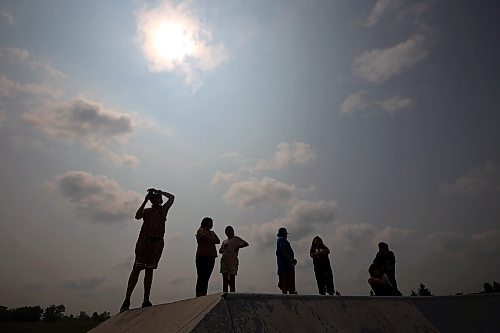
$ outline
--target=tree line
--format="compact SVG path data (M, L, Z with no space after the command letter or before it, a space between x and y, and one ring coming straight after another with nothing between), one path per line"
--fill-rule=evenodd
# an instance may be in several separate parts
M0 306L0 322L34 322L39 321L50 322L54 322L62 320L92 320L98 322L102 322L110 318L110 312L106 311L99 313L95 312L90 316L85 311L81 311L78 316L74 316L71 314L65 314L65 306L61 304L62 305L51 305L45 308L38 306L26 306L15 308L9 308L4 306Z

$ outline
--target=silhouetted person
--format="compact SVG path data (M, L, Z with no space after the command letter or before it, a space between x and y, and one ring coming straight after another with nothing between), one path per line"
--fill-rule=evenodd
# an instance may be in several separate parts
M164 238L166 217L168 212L174 201L174 195L160 190L152 189L148 189L148 192L143 202L136 213L135 217L137 220L144 219L135 248L135 259L132 271L129 277L125 299L120 310L121 312L129 309L130 305L130 297L138 281L139 274L141 270L145 270L144 281L144 297L142 307L146 307L152 305L149 299L153 275L153 270L157 268L164 246ZM152 205L150 208L145 208L145 204L150 201ZM162 205L163 200L162 196L166 197L168 201Z
M279 278L278 285L283 294L297 294L295 286L295 265L297 264L297 260L294 257L294 253L289 242L287 238L288 233L286 228L282 227L278 229L277 240L277 245L276 254L277 258L278 274Z
M207 295L209 280L215 264L215 259L217 256L216 244L221 243L215 232L211 230L213 226L213 221L210 217L206 217L201 220L201 225L196 234L197 244L196 261L195 259L197 274L196 293L196 297Z
M387 274L383 272L381 268L374 264L371 264L368 271L369 271L370 277L368 280L368 282L376 296L396 296L399 294L395 288L391 283L388 278Z
M395 276L395 266L396 262L394 252L390 251L387 243L381 242L378 245L379 250L373 262L377 266L381 269L383 273L387 274L392 286L397 290L398 290L397 284Z
M238 268L239 263L238 256L239 249L250 245L245 241L239 237L234 235L234 230L232 226L228 226L225 228L225 232L227 239L222 242L219 252L221 254L220 271L222 275L223 281L223 292L228 292L228 285L231 292L235 292L235 278L237 274Z
M334 295L335 294L333 278L333 274L330 262L329 257L330 250L324 244L322 240L319 236L313 238L312 244L310 250L310 255L313 260L313 265L319 293L324 296L326 292L330 295Z

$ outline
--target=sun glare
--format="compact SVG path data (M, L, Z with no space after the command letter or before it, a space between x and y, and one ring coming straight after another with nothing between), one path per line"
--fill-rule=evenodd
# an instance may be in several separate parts
M194 47L194 42L192 38L181 24L177 23L172 23L161 23L152 33L152 45L158 56L168 61L173 61L180 60L190 53Z

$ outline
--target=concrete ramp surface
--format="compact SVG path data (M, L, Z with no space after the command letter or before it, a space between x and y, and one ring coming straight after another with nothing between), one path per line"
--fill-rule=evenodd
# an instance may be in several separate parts
M121 332L125 333L140 332L326 332L348 332L371 333L394 332L500 332L500 295L481 295L438 297L362 297L256 294L215 294L208 296L140 309L135 309L116 315L89 332L96 333L106 332L110 333Z

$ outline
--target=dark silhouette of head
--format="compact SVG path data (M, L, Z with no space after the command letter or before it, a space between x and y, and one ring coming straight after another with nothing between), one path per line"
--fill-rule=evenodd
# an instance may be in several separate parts
M389 251L389 247L387 243L383 242L382 242L378 243L378 245L379 251L384 252L385 252Z
M152 193L149 199L153 206L158 206L162 204L163 202L162 195L159 193Z
M322 241L321 237L317 236L315 236L312 241L312 246L321 246L323 245L323 241Z
M277 237L280 237L287 238L288 233L286 228L284 227L280 227L282 228L279 228L277 235Z
M233 238L234 236L234 228L231 226L226 226L225 231L226 236L229 238Z
M201 222L201 227L208 230L212 229L213 225L213 221L212 218L208 217L204 217Z
M368 271L370 275L370 277L377 278L381 277L382 275L382 271L377 265L373 264L372 263L369 267Z

